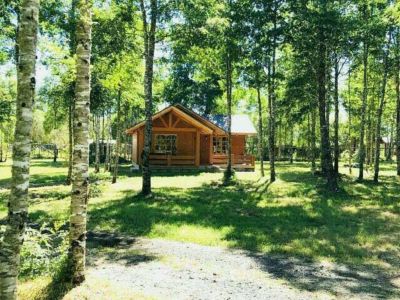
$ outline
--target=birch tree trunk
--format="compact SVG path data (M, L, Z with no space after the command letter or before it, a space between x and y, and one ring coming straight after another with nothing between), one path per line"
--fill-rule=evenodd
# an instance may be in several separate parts
M74 285L78 285L84 281L85 277L86 228L87 214L87 207L89 187L89 145L88 141L89 137L90 81L91 29L92 23L91 19L92 7L92 1L88 0L80 0L77 4L77 13L78 13L76 34L77 40L76 57L77 55L76 72L76 79L74 121L74 142L73 161L72 184L70 224L70 236L69 253L71 278Z
M32 110L34 102L35 90L35 74L36 54L39 7L39 0L23 0L20 9L20 15L18 27L17 47L19 48L17 62L17 87L16 112L16 120L12 158L13 158L12 170L11 189L8 205L8 213L5 233L2 240L0 240L0 299L5 300L16 299L17 295L17 279L20 267L20 250L23 242L26 224L28 216L28 194L32 125Z
M376 133L375 136L375 154L374 175L374 182L378 182L379 177L380 157L381 125L382 116L385 103L386 90L387 80L389 69L389 50L391 42L391 31L389 31L388 36L388 41L386 46L387 48L384 54L384 66L382 84L380 94L380 98L379 107L377 113Z
M263 130L262 111L262 107L261 96L260 87L257 87L257 92L258 112L258 149L260 161L260 171L261 177L265 177L264 168L264 160L263 162L264 156L264 141Z
M152 130L153 88L153 75L155 44L155 39L157 16L158 13L157 0L151 0L150 3L151 8L150 27L148 29L147 14L144 0L140 0L140 5L142 13L142 19L144 32L145 68L144 83L145 105L145 111L146 119L144 133L144 144L142 156L142 194L146 196L151 195L151 172L149 162L149 158L151 149L152 135Z
M73 150L73 101L71 98L70 101L68 109L69 110L68 115L68 124L69 144L69 148L68 173L66 182L68 186L69 185L70 185L72 181L72 170Z
M117 129L116 135L117 133L116 141L116 145L114 163L113 173L112 184L116 183L117 179L118 171L119 160L120 152L120 147L121 141L120 143L121 135L120 131L121 129L120 122L121 117L120 116L121 94L121 88L119 88L117 102L117 117L116 124L117 122L116 131Z

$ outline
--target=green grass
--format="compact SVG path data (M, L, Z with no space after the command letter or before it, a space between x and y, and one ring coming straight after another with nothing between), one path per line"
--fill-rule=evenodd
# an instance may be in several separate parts
M97 183L92 185L92 194L96 196L90 199L88 229L93 230L108 231L131 235L191 242L202 244L237 248L297 257L305 257L312 260L337 262L351 266L362 266L375 269L382 274L398 273L400 269L400 208L399 203L400 185L394 171L394 165L383 164L380 184L374 184L368 176L364 183L359 183L342 168L341 192L332 193L325 190L322 179L311 175L307 163L277 163L278 180L271 185L266 179L260 180L258 173L237 173L237 184L230 186L221 186L222 173L204 173L198 172L153 174L154 197L145 199L138 194L141 186L141 175L129 173L127 166L121 168L121 175L117 184L111 185L108 174L96 175ZM32 204L30 208L30 217L33 222L67 221L69 209L69 187L64 185L66 166L61 163L54 165L49 161L32 161ZM8 165L0 164L0 219L6 214L5 202L10 174Z
M130 173L122 167L122 175L117 184L111 185L104 174L92 187L99 195L90 200L88 229L110 231L133 235L192 242L208 245L220 245L264 252L283 253L346 263L385 265L399 256L400 211L398 198L400 186L391 167L384 165L381 183L377 185L368 180L364 183L356 183L347 175L343 177L340 193L331 193L324 190L322 180L310 174L306 163L278 164L278 181L270 185L267 180L259 180L258 173L237 173L237 184L226 187L219 184L222 174L192 172L182 175L176 173L156 174L153 179L154 193L153 198L145 199L138 194L141 183L140 175ZM64 185L66 169L60 162L54 166L50 161L33 161L30 218L34 222L66 221L68 217L70 187ZM1 165L0 188L9 180L9 167ZM6 212L5 203L7 189L0 189L1 201L0 217L4 217Z

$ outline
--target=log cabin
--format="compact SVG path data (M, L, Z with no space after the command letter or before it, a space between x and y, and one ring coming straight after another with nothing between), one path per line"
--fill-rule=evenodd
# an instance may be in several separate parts
M154 168L185 167L202 168L213 167L224 168L227 164L228 158L227 153L228 145L227 122L227 117L222 115L217 115L206 118L187 108L179 104L170 106L156 113L152 117L152 143L150 157L150 166ZM232 138L232 165L234 169L241 170L254 170L255 160L254 156L246 153L246 139L257 134L255 128L250 119L247 115L232 115L232 122L231 126ZM132 163L139 166L141 165L144 142L144 133L145 121L143 121L126 130L126 134L132 135Z

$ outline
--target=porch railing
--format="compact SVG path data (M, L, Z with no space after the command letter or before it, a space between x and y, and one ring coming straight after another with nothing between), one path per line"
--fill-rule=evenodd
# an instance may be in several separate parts
M235 165L249 166L254 167L255 165L255 157L252 155L246 154L242 155L232 154L232 164ZM228 156L223 154L214 154L213 157L213 164L218 165L226 165L228 161Z
M183 155L161 154L151 154L149 158L150 158L150 165L164 166L195 165L195 155ZM249 154L241 155L232 154L232 165L240 167L255 167L255 157ZM213 165L226 165L228 161L227 155L219 154L213 154Z
M149 158L150 160L150 164L153 165L163 165L167 166L176 165L194 165L195 163L195 156L187 155L181 155L161 154L151 154Z

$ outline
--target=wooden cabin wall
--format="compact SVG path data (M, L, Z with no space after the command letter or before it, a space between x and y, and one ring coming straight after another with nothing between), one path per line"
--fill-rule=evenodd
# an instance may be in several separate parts
M160 134L176 134L177 136L177 151L176 155L194 155L195 153L195 145L196 133L194 132L179 132L178 128L177 131L178 132L162 131L153 132L152 153L155 153L154 149L155 143L155 135Z

